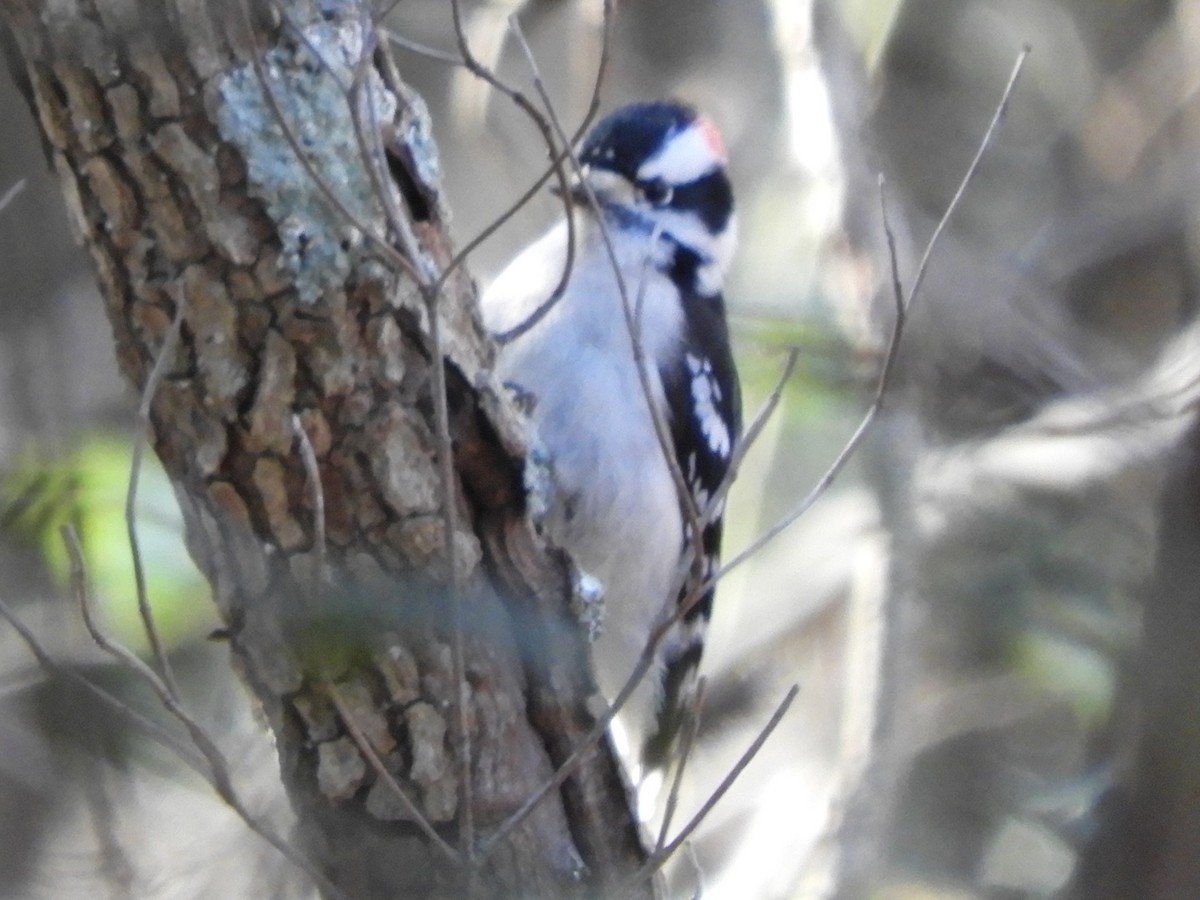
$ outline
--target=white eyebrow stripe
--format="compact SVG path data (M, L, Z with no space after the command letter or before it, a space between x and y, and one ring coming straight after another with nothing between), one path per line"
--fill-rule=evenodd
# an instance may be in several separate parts
M671 136L659 153L649 159L638 168L637 175L639 180L647 181L661 179L669 184L678 185L688 184L719 168L722 162L713 152L710 139L700 127L692 125L683 131Z

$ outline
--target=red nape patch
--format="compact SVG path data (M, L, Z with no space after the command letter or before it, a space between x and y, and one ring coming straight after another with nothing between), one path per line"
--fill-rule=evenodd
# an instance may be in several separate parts
M727 162L727 154L721 134L717 127L707 115L700 115L695 122L695 127L698 128L707 145L714 155L723 163Z

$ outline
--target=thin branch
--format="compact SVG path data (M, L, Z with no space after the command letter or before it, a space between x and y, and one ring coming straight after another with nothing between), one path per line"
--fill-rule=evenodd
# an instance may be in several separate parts
M134 436L129 481L125 499L124 516L134 575L137 604L144 631L147 637L153 658L167 688L177 697L178 689L168 657L162 644L148 596L142 556L136 525L136 502L147 432L150 427L150 412L154 397L168 367L173 360L185 314L186 300L182 291L176 291L174 298L176 307L174 317L143 388L137 414L137 426Z
M435 277L420 264L423 257L409 221L397 206L390 190L382 160L381 132L373 94L367 82L370 63L377 45L374 24L366 7L362 7L363 50L356 63L351 84L345 88L361 161L383 206L388 223L403 247L400 252L390 248L397 257L412 261L404 268L422 292L429 321L432 390L437 442L437 460L442 496L442 519L446 560L453 612L452 664L456 686L456 756L459 770L462 816L461 841L468 864L473 866L475 840L473 787L470 775L472 753L466 693L465 653L463 639L465 613L459 580L454 536L457 529L453 446L449 428L448 394L438 301L445 276ZM297 25L289 21L290 26L307 46L319 64L332 74L327 62ZM365 93L366 124L357 96Z
M400 784L387 769L354 717L353 711L333 682L325 682L323 686L325 692L332 702L355 745L366 758L376 774L405 808L415 823L433 845L452 863L459 864L463 862L461 855L440 836L432 824Z
M658 648L673 626L678 623L700 596L699 592L703 585L698 585L683 603L679 604L672 615L660 623L650 635L628 678L606 709L595 721L591 729L576 745L551 776L529 795L521 806L506 818L481 845L480 860L485 859L513 829L531 813L549 793L562 785L575 771L587 755L603 736L611 723L655 663Z
M900 322L898 318L893 330L883 373L878 381L874 399L856 429L830 465L802 501L788 513L720 568L704 585L705 589L714 585L731 571L745 562L806 513L811 506L823 495L857 450L881 407L901 334Z
M403 36L391 29L381 28L380 32L386 40L405 50L412 52L429 59L457 67L466 65L460 57L419 43Z
M310 602L314 608L319 606L323 586L327 578L327 557L326 512L325 500L318 462L314 448L298 414L293 414L292 419L293 432L299 447L301 459L308 479L313 510L314 548L316 555L316 571L310 587Z
M470 727L465 655L465 606L458 565L455 537L457 530L457 481L449 422L449 403L439 302L445 279L421 264L422 256L410 222L396 206L386 183L386 170L382 163L381 134L372 91L366 89L366 105L370 127L365 134L357 115L358 103L353 104L356 134L368 171L372 173L376 191L382 196L392 228L422 274L418 282L425 303L429 324L431 371L438 467L441 484L442 523L448 584L450 588L453 625L451 648L453 676L455 685L455 741L461 805L460 851L467 865L468 895L475 894L475 832L472 769L473 752ZM368 22L364 22L363 51L356 82L361 90L366 62L373 56L376 38Z
M234 786L228 762L207 732L187 711L158 673L125 647L107 637L100 629L94 619L83 556L77 535L71 526L66 525L59 529L69 555L71 584L85 625L93 641L119 663L150 686L165 709L183 725L193 743L204 758L210 770L210 784L221 799L234 810L246 825L333 896L349 900L348 896L304 856L295 850L255 817L243 803Z
M670 791L669 791L659 834L655 846L655 853L662 852L676 810L684 773L698 732L707 686L707 678L702 675L698 681L695 696L691 706L689 719L683 737Z
M592 93L587 111L566 149L556 152L551 149L549 166L520 197L460 250L442 272L444 281L468 258L470 254L498 231L537 194L552 177L559 175L562 165L569 159L570 149L586 132L594 120L600 108L601 91L610 61L612 24L614 13L614 0L604 0L601 51ZM495 337L501 345L520 335L514 329ZM533 315L540 319L536 309ZM549 307L549 299L543 305ZM537 323L535 319L528 327Z
M652 875L666 862L691 835L728 791L759 752L766 741L778 726L799 692L799 685L793 685L753 741L730 771L701 807L670 843L655 852L639 871L616 896L623 896Z
M892 283L896 308L896 315L883 364L872 401L860 423L833 462L801 503L726 564L709 579L708 586L713 585L735 568L743 563L797 520L822 496L858 448L881 408L891 380L906 319L922 285L934 250L948 222L956 210L970 185L1008 107L1031 46L1026 43L1019 53L996 110L982 138L978 149L926 246L912 286L905 295L899 278L894 236L887 215L886 204L883 199L883 183L880 179L881 201L891 264Z
M923 283L933 251L952 214L961 201L967 188L973 179L984 155L990 145L999 126L1007 111L1018 80L1027 58L1032 49L1030 43L1025 43L1017 57L999 102L979 145L977 151L928 242L920 262L911 288L905 306L908 307Z
M881 172L878 177L878 185L881 217L888 253L895 321L899 322L899 330L903 330L908 310L899 269L899 257L895 235L888 210L885 177ZM885 370L892 354L888 353L885 357Z
M800 351L799 347L790 347L785 363L771 391L751 423L746 428L730 461L730 472L735 473L750 448L755 442L775 412L799 359Z
M183 763L196 772L207 782L211 782L211 776L203 758L165 729L71 667L58 662L47 652L33 633L4 601L0 600L0 618L5 619L25 643L41 668L52 677L64 677L86 690L119 715L179 758Z
M563 204L567 231L567 247L563 270L558 283L548 299L523 322L495 338L502 345L529 331L556 304L566 290L575 261L577 235L575 219L571 207L570 188L550 123L522 93L508 86L473 55L464 29L460 0L452 0L451 7L457 43L464 63L469 71L508 98L534 123L546 145ZM519 29L513 16L509 18L510 27L519 35ZM564 147L569 151L569 142L564 139ZM443 273L441 285L449 273ZM460 253L456 261L465 255Z
M441 325L436 300L436 289L429 291L426 298L433 356L431 362L432 380L440 478L442 485L442 499L445 552L451 595L453 622L452 659L455 683L457 754L463 815L461 841L465 857L472 870L475 859L475 838L471 757L472 753L467 691L464 638L465 616L463 589L457 570L456 550L454 541L456 529L456 477L450 432L445 363L442 353Z
M421 253L419 243L413 231L410 219L401 212L396 201L397 195L386 162L386 153L382 141L383 132L375 103L375 92L370 88L369 73L375 71L372 64L378 47L378 38L373 25L368 7L360 6L360 27L362 31L362 48L348 96L356 143L365 169L371 181L374 192L383 205L388 222L399 241L401 251L412 263L419 276L415 279L422 290L427 290L438 281L431 270L427 255ZM367 127L362 126L361 117L363 104L367 114Z
M385 7L383 6L371 13L371 27L376 30L381 30L381 22L395 10L402 0L390 0Z
M703 513L702 521L706 524L711 521L713 516L726 496L740 470L741 465L750 448L754 445L775 412L798 361L800 352L799 347L793 347L788 350L788 355L782 370L774 386L753 420L736 443L728 468L720 486L714 493Z
M476 864L476 838L472 765L473 756L465 656L465 605L458 565L455 537L457 530L457 482L449 420L449 402L439 301L446 277L424 272L420 283L429 321L432 385L438 465L442 490L442 522L448 583L450 587L453 624L451 648L455 695L456 758L460 788L461 817L460 852L467 865L467 896L475 895ZM419 250L409 222L393 204L387 204L393 227L416 262L420 261ZM375 146L379 144L379 130L372 93L367 90L367 105ZM385 186L380 182L376 190L391 197ZM362 143L362 129L358 127L357 133ZM364 48L364 60L369 56Z
M479 856L482 863L500 844L550 793L558 788L570 777L603 736L614 718L650 668L653 661L653 648L658 645L654 641L643 653L626 683L602 715L597 718L591 729L560 764L553 774L528 796L519 808L509 815L496 829L493 833L481 842Z
M447 276L443 273L437 277L421 280L420 284L429 322L430 361L438 469L441 486L442 527L453 623L451 648L454 689L454 709L455 757L458 771L461 820L459 835L460 852L468 867L468 894L474 894L476 847L472 769L473 750L470 729L465 654L465 605L459 573L455 537L457 530L457 482L449 420L449 404L439 299ZM388 207L398 233L415 243L407 222L398 211ZM368 99L369 111L374 118L374 103Z
M20 179L8 188L3 195L0 195L0 211L3 211L25 188L27 183L25 179Z

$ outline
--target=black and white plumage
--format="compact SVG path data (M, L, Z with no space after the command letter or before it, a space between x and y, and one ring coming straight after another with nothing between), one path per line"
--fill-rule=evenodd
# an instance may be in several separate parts
M517 328L550 296L562 273L568 239L565 220L520 254L486 291L483 300L484 319L493 333L520 332L499 351L499 377L532 397L532 428L551 459L555 498L544 524L552 538L570 551L583 570L604 584L604 625L593 652L600 689L611 699L624 684L656 625L671 614L681 599L674 589L691 551L685 545L685 519L639 375L623 302L640 306L636 317L650 384L649 399L670 432L670 448L702 516L724 480L740 430L740 392L728 336L722 288L736 242L736 222L722 141L711 121L684 104L646 103L624 107L594 126L578 156L596 208L581 184L572 192L578 252L567 288L557 303L527 331ZM665 761L698 665L713 599L711 589L684 617L661 646L657 665L626 706L620 719L642 761L655 768ZM718 508L702 535L705 577L716 570L722 527L722 510ZM615 270L605 239L606 231L616 260Z

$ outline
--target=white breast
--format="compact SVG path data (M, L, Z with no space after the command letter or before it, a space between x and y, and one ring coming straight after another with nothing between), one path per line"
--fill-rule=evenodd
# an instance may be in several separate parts
M547 525L551 537L570 551L580 566L605 584L605 625L594 651L599 687L610 699L624 685L652 630L668 607L681 549L683 517L638 375L616 279L599 231L582 220L576 264L566 294L536 327L501 350L497 374L535 396L532 425L552 457L557 494ZM648 237L613 231L614 243L630 303L641 297L640 321L655 406L666 410L657 362L678 353L684 320L678 293L671 281L644 262L650 246ZM567 232L563 222L515 259L483 296L484 323L495 333L518 324L550 294L561 275ZM623 719L635 748L650 728L661 674L656 670L628 704Z

